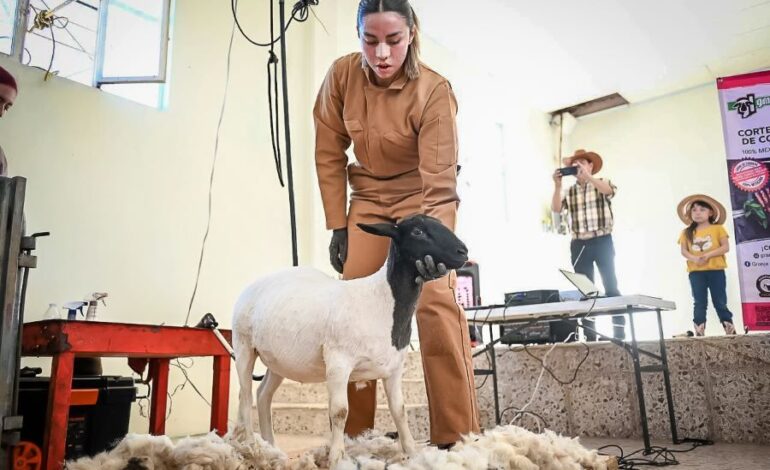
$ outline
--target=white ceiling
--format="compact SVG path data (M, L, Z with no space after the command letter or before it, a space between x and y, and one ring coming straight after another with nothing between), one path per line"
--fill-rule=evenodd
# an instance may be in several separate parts
M770 67L770 0L413 0L414 6L421 18L423 33L455 52L463 62L487 70L496 77L524 90L538 108L549 111L565 107L618 91L631 102L642 101L713 81L718 77L747 72Z

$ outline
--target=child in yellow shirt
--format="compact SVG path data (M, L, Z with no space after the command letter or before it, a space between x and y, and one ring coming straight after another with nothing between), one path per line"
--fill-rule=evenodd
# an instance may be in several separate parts
M687 260L687 265L694 303L693 319L696 336L704 336L708 302L707 295L710 290L712 301L726 334L736 334L732 319L733 315L727 307L726 281L725 270L727 266L725 256L729 250L728 235L723 226L726 216L725 208L717 201L706 195L697 194L689 196L680 202L677 211L680 218L688 227L681 232L678 242L681 248L681 253Z

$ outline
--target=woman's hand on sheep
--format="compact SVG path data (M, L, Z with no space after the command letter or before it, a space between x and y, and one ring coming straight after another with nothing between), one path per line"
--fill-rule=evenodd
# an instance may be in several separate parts
M416 267L419 274L414 281L418 284L440 278L448 273L446 266L442 263L436 264L431 256L427 255L424 260L416 260Z
M343 267L347 257L348 235L346 228L333 230L332 238L329 246L330 260L332 266L338 273L342 274L343 270Z

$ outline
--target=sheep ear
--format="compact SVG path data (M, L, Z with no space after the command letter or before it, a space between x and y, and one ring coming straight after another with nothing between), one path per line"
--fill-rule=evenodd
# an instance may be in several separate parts
M397 238L398 234L397 225L390 223L386 223L368 224L358 223L357 226L364 231L371 234L379 236L383 236L391 238Z

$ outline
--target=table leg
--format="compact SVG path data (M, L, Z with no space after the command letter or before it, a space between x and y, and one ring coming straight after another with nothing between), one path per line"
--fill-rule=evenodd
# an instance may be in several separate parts
M498 380L496 364L496 360L494 346L491 346L490 351L490 367L492 375L493 385L494 402L495 416L495 421L497 425L501 425L501 419L499 402L498 389ZM493 343L493 325L491 324L489 325L490 333L490 343Z
M640 412L640 419L642 428L643 438L645 446L645 454L649 454L651 450L649 430L648 428L646 408L643 389L640 360L638 346L635 332L635 328L632 309L630 305L627 309L628 319L630 326L632 341L631 354L633 363L637 394Z
M672 440L675 445L680 443L678 438L677 431L676 419L673 402L670 378L669 367L667 359L667 354L662 327L661 310L656 310L658 326L660 351L663 373L665 389L667 401L669 417L669 422L671 430Z
M213 369L212 405L210 429L216 430L218 435L223 436L226 434L228 427L228 411L229 395L230 373L230 356L223 356L214 356Z
M149 432L153 435L161 435L165 434L165 425L168 395L169 358L156 358L150 360L150 375L152 383L150 420Z
M48 409L43 440L44 444L43 449L43 468L47 470L59 470L63 468L65 458L66 442L74 365L74 353L64 352L53 356L51 376L49 386Z

